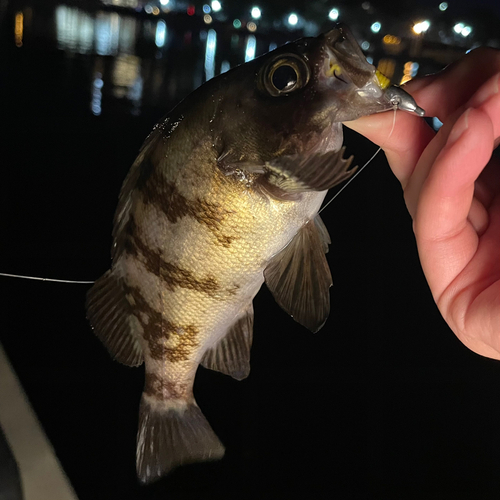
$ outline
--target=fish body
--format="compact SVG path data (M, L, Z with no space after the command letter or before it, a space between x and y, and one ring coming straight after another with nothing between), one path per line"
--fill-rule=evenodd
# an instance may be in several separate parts
M327 34L294 42L210 80L177 106L151 133L123 184L113 230L112 267L96 283L87 296L88 316L95 331L115 359L135 367L145 362L145 385L140 408L137 448L137 470L141 482L154 481L179 464L221 458L225 450L195 402L192 390L196 371L199 364L243 380L248 375L253 319L252 300L265 280L279 304L299 322L315 332L324 324L329 312L329 288L332 282L325 256L330 240L326 229L317 214L328 189L351 176L350 161L343 158L341 121L393 108L375 74L375 68L368 64L349 31L341 25Z

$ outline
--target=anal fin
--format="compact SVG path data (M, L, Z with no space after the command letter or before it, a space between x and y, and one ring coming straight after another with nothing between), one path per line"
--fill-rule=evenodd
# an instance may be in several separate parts
M143 395L140 407L136 462L138 478L143 483L150 483L159 479L177 466L190 463L217 460L223 457L225 449L199 408L194 401L190 402L175 400L159 401Z
M134 317L131 311L131 307L126 297L119 279L109 270L100 278L96 282L87 294L86 301L87 316L97 336L103 343L113 358L122 363L129 366L139 366L143 361L143 354L138 333L134 331L133 324Z
M244 312L229 329L227 333L216 345L205 352L200 364L206 368L220 372L229 375L237 380L241 380L247 377L250 371L250 351L252 342L254 313L252 302Z
M289 244L271 260L264 271L265 282L278 304L298 322L313 332L318 331L323 325L328 317L330 309L329 289L333 283L325 252L328 248L329 238L327 230L318 215L316 217L317 221L310 221L301 228Z

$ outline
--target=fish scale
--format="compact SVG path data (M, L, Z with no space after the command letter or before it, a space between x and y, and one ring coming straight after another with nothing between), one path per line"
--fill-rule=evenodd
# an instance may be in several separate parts
M350 161L343 158L341 122L399 107L418 114L422 111L404 90L390 86L366 60L347 27L340 25L323 35L290 43L207 82L182 102L152 131L124 182L114 222L111 269L101 277L87 295L87 313L95 332L116 360L135 367L145 361L146 379L140 406L136 461L139 479L146 483L156 480L180 464L221 458L225 450L193 398L193 382L199 364L241 380L249 375L253 322L252 300L264 281L280 306L297 321L314 332L322 328L330 311L329 289L333 282L325 256L331 239L318 214L327 190L351 176ZM286 82L274 75L282 67L287 75Z

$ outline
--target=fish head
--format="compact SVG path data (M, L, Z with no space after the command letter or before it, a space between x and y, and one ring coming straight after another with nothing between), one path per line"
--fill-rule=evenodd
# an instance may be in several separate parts
M262 163L278 156L297 154L308 152L321 153L340 149L343 139L341 122L392 109L394 104L386 95L386 86L374 66L367 61L354 37L347 27L340 24L330 31L317 37L301 39L278 48L215 79L212 92L212 101L215 106L209 119L222 155L228 155L228 149L237 145L238 161Z

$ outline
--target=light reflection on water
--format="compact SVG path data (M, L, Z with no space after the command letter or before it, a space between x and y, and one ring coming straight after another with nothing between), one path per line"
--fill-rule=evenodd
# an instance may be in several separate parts
M207 32L202 23L192 18L188 21L167 14L163 17L137 15L134 11L120 13L102 10L90 13L74 6L58 5L54 11L55 35L58 49L65 51L68 55L77 54L88 57L92 62L92 70L89 80L89 109L96 117L105 112L112 99L128 102L129 112L139 114L143 105L154 106L170 105L213 77L276 47L276 42L254 34L242 36L234 32L233 26L213 25Z
M217 32L213 29L209 29L206 39L205 64L205 78L207 82L209 80L215 76L215 59L217 40Z

